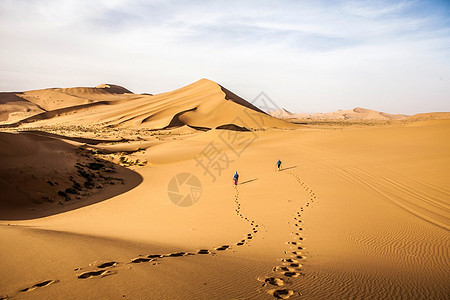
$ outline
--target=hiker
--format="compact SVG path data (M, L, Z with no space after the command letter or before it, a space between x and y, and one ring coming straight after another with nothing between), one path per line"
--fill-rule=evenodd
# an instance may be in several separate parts
M234 183L235 187L236 186L238 182L239 174L236 172L238 171L236 171L233 177Z
M277 163L278 171L282 170L281 169L281 166L282 162L278 159Z

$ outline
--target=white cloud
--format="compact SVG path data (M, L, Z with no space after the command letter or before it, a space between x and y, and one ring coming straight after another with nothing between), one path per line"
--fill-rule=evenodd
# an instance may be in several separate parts
M123 85L136 92L160 92L170 90L204 77L217 81L251 101L262 89L280 105L295 111L324 111L361 106L392 112L412 113L433 110L450 110L450 56L449 51L450 25L440 7L426 6L422 2L342 1L330 5L325 1L286 1L282 2L260 1L194 2L172 1L101 1L94 4L90 1L13 1L5 0L0 2L0 36L2 43L0 50L0 90L21 90L57 86L95 85L102 82L111 82Z

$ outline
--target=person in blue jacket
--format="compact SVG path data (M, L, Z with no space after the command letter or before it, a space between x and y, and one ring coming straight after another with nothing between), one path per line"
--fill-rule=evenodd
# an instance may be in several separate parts
M234 185L237 185L238 184L238 180L239 176L238 172L236 171L233 177L234 183Z
M278 171L282 170L281 169L281 166L282 162L278 159L277 163Z

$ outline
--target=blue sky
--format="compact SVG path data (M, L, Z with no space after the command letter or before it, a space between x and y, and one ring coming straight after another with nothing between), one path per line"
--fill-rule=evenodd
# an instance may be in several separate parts
M203 78L214 80L251 102L262 90L279 106L295 112L325 112L356 107L363 107L393 113L414 113L436 111L450 111L450 1L158 1L115 0L103 1L46 0L39 1L1 0L0 5L0 91L19 91L49 87L92 86L102 83L116 83L138 93L158 93L175 89Z

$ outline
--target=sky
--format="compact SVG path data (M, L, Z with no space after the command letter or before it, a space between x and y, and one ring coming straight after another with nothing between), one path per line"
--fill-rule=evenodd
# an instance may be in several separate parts
M392 113L414 114L423 112L450 111L450 1L367 1L363 0L323 1L274 1L208 1L114 0L94 1L72 0L0 0L0 91L21 91L53 87L94 86L103 83L111 83L123 86L136 93L159 93L173 90L207 77L251 102L262 92L277 106L293 112L324 112L361 107Z

